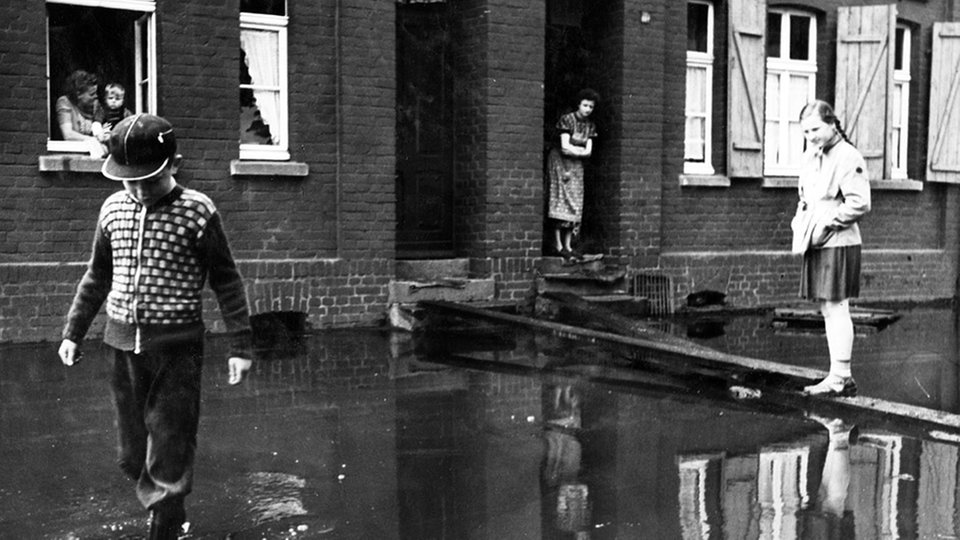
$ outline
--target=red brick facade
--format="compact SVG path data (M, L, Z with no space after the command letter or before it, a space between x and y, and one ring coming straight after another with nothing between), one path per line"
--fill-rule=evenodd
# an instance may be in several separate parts
M396 257L396 4L391 1L353 0L287 1L290 160L310 169L307 175L230 175L231 163L239 158L236 132L239 1L197 2L157 0L158 112L175 124L186 161L177 180L210 195L218 203L255 312L303 311L314 328L379 324L384 320ZM795 298L798 262L788 251L795 190L760 178L727 177L728 1L714 2L713 164L726 186L681 185L684 147L686 4L665 0L643 4L616 0L602 4L583 1L583 25L591 40L592 75L603 98L596 117L602 134L590 164L584 228L589 244L633 271L671 276L674 301L702 288L724 291L735 306L766 305ZM552 0L468 0L452 2L455 256L468 258L474 275L495 278L500 300L526 302L533 292L543 237L543 130L556 119L544 117L544 59ZM101 178L90 163L72 159L44 170L48 121L44 3L3 3L0 14L6 23L0 33L0 105L5 117L0 138L0 341L55 340L88 254L93 226L101 200L119 186ZM896 2L899 18L913 29L909 177L922 182L922 189L874 189L874 210L863 223L865 243L862 297L869 299L938 299L956 296L959 191L951 184L925 182L933 23L960 18L954 1ZM835 96L837 5L855 2L793 1L789 6L816 14L818 35L817 94L830 101Z

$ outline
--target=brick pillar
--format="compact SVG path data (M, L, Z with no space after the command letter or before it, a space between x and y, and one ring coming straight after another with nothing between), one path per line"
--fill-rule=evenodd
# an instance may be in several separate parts
M456 83L456 239L458 252L471 257L473 272L495 276L498 281L498 296L503 299L521 299L530 292L533 278L533 262L540 256L542 237L543 180L542 176L543 64L544 57L545 3L522 0L471 0L455 3Z
M600 44L603 76L596 82L602 101L598 122L602 122L602 130L594 160L596 178L591 187L594 194L588 211L597 214L590 223L599 231L603 243L611 254L636 267L655 267L661 248L661 189L664 176L666 85L671 84L669 92L676 93L677 89L667 78L665 65L676 65L676 54L670 54L665 46L666 9L662 3L641 4L620 0L592 13L592 24L602 30ZM650 15L649 23L640 22L644 12ZM679 90L679 104L683 106L683 86ZM680 76L685 72L674 69Z

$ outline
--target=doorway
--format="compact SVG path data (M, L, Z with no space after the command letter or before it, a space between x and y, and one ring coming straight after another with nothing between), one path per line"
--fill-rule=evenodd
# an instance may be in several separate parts
M396 31L397 69L396 140L397 156L396 184L397 202L397 257L404 259L425 259L448 258L454 255L453 230L453 181L451 32L449 3L444 1L425 3L397 2Z
M560 137L557 122L561 116L577 109L576 97L582 89L591 88L600 92L601 100L591 118L599 131L591 158L584 160L585 179L583 219L579 239L574 242L582 249L595 253L604 252L605 228L600 216L610 210L610 202L604 190L606 182L598 181L602 172L605 128L610 125L609 110L602 98L605 88L611 83L611 73L607 68L613 57L604 53L603 40L610 37L609 5L584 0L546 0L546 11L544 74L544 119L543 123L544 187L545 200L549 197L549 178L546 169L546 158L551 148L559 147ZM549 219L545 201L543 231L543 254L554 253L554 223Z

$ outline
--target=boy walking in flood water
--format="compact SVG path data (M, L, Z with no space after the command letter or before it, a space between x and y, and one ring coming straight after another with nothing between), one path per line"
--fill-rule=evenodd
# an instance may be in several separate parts
M101 207L88 268L80 283L68 315L59 352L61 362L70 367L80 360L80 343L102 305L106 303L107 320L103 341L114 349L111 383L118 417L119 463L122 470L137 482L136 491L140 502L151 512L150 539L177 539L186 520L183 498L191 491L199 412L203 352L202 289L207 279L217 298L224 321L233 340L228 360L230 385L239 383L251 366L251 335L248 304L243 283L231 254L216 207L206 195L178 185L173 177L182 162L172 125L161 117L138 113L116 124L108 141L110 153L101 170L108 179L123 182L124 189L108 197Z

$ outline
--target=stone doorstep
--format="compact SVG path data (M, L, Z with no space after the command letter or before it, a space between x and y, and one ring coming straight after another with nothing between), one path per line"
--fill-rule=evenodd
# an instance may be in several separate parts
M429 281L447 278L469 278L469 258L453 258L448 259L400 260L396 260L395 271L397 280L421 281Z
M436 280L417 281L409 280L392 280L389 284L389 294L388 303L393 304L414 303L424 300L440 300L454 302L470 302L489 301L495 299L495 283L493 278L476 279L456 278L444 278Z
M412 331L419 330L428 326L438 324L450 332L458 332L479 335L498 335L502 333L502 329L494 327L490 322L474 321L467 323L459 320L455 321L444 315L432 314L424 307L417 303L396 303L389 306L387 316L390 327L401 330ZM516 314L518 305L514 302L504 301L483 301L479 302L471 302L469 306L511 314Z
M610 310L625 316L648 316L650 312L650 303L648 298L644 297L637 297L627 294L608 294L604 295L591 295L581 297L586 301L603 306Z
M602 259L588 262L578 263L567 263L560 257L556 257L546 256L541 259L539 267L541 274L548 275L558 275L567 274L581 270L587 270L596 272L600 272L604 269L606 262Z
M579 295L584 297L595 296L618 295L624 295L628 294L628 283L625 278L611 282L601 282L589 280L571 281L550 279L543 277L537 278L537 289L538 293L550 292L567 292Z

